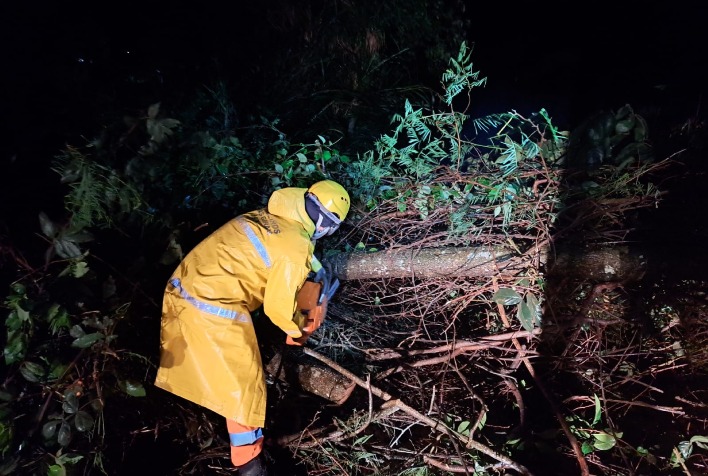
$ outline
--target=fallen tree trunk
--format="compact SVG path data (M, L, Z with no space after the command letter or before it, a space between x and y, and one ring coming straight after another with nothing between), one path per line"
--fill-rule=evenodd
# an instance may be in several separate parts
M341 253L328 261L336 275L343 280L361 280L387 278L420 278L491 277L500 273L516 274L532 265L532 257L521 255L511 248L497 247L449 247L447 248L426 248L415 250L407 249L398 251L362 252ZM566 277L579 276L595 282L619 281L626 282L638 280L646 272L647 261L642 254L625 246L617 246L586 251L574 249L561 250L551 253L544 251L536 260L542 272L549 276L562 275Z

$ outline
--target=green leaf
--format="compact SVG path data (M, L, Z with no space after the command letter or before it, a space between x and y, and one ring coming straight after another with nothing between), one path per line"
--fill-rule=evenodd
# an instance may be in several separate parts
M284 169L282 165L276 163L275 166L275 170L278 174L282 174L284 171Z
M142 384L138 382L129 379L119 381L119 386L123 392L130 396L137 397L142 397L146 396L145 390Z
M18 331L19 332L8 332L8 340L3 351L5 362L9 365L21 361L24 357L26 353L28 339L26 334Z
M615 126L615 132L619 134L627 134L634 128L635 122L634 116L631 116L628 118L617 122Z
M84 459L84 456L75 454L65 453L67 454L62 454L56 458L56 461L61 464L68 464L73 465Z
M595 441L593 445L595 449L600 450L608 450L615 446L616 440L614 436L604 432L602 432L593 434Z
M701 436L697 435L692 437L691 436L690 443L695 444L700 447L704 449L708 449L704 444L704 443L708 443L708 436Z
M160 106L160 102L152 104L148 107L147 114L148 118L152 119L156 118L159 112Z
M64 447L68 446L71 440L72 434L70 425L66 421L62 421L60 428L58 433L57 440L60 445Z
M54 303L50 308L47 313L47 320L49 324L49 327L53 335L56 335L60 330L65 329L69 329L71 324L70 321L70 317L67 311L56 303Z
M11 443L12 443L14 434L14 426L9 422L0 421L0 461L4 458L5 454L9 451ZM3 416L3 420L6 418Z
M5 323L6 328L9 332L17 330L21 328L22 322L16 310L12 310L7 316Z
M83 243L92 241L94 238L92 234L88 232L84 231L76 231L78 232L66 233L61 237L65 240L76 243Z
M57 428L61 422L61 420L50 420L43 425L42 430L42 436L47 439L52 438L56 434Z
M26 361L21 364L20 368L20 372L25 379L30 382L39 382L45 373L43 366L39 364L30 361Z
M64 466L62 465L55 464L48 467L47 472L47 476L66 476L66 471Z
M19 304L15 304L14 308L9 314L6 321L6 326L9 331L13 331L18 330L22 328L22 324L31 321L31 317L30 313L22 308Z
M88 264L83 261L82 261L75 263L75 264L72 268L72 274L74 278L80 278L87 274L89 270Z
M96 342L104 338L104 334L99 332L90 333L76 339L72 342L71 346L77 348L88 348Z
M74 421L74 425L78 431L83 432L88 431L92 429L94 424L94 420L92 416L84 411L77 411Z
M85 335L85 331L83 329L80 325L76 324L70 329L69 333L71 337L77 338L81 337Z
M595 412L593 421L591 426L593 426L593 427L600 421L601 417L601 406L600 401L597 395L595 394L594 393L594 398Z
M583 455L587 455L593 452L594 451L594 447L593 446L590 442L586 441L584 443L583 441L581 448Z
M528 292L525 297L527 305L533 321L534 326L540 327L542 323L541 317L542 315L542 309L539 301L537 297L532 292Z
M508 288L502 288L495 292L492 298L494 302L498 304L507 305L514 305L519 303L523 299L515 290Z
M353 446L361 445L367 442L373 435L365 435L358 438L358 439L354 441Z
M40 212L39 216L40 226L43 234L49 238L54 238L57 233L57 228L55 225L44 212Z
M534 321L532 312L529 308L527 301L523 301L518 304L517 311L517 317L525 330L529 332L533 332L534 326Z
M70 414L74 414L78 411L79 407L79 401L77 396L75 392L70 391L65 394L64 399L62 406L64 412Z
M63 239L59 239L54 241L54 245L56 252L61 258L68 259L81 257L82 253L78 246L72 242Z
M58 362L51 366L48 376L48 380L52 381L60 378L64 373L68 367L68 364Z

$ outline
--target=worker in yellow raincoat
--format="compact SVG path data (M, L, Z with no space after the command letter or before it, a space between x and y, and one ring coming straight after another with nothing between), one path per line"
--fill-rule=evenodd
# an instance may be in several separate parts
M161 327L161 356L155 385L226 417L231 446L231 458L241 476L267 475L262 453L266 406L266 385L251 313L262 305L264 314L293 341L302 344L305 338L296 318L296 296L311 271L318 271L321 265L313 255L314 240L333 233L346 217L350 207L350 197L341 185L331 180L322 180L307 189L292 187L275 191L270 197L266 208L243 214L223 225L200 243L185 257L168 281L163 303Z

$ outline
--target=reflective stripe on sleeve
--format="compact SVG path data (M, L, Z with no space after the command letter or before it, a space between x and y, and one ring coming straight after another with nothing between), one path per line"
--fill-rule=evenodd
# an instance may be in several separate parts
M231 447L232 446L239 446L248 445L253 443L257 441L258 439L263 437L263 432L262 428L257 428L255 430L237 433L229 433Z
M200 301L192 296L181 286L181 282L179 278L172 278L169 282L177 289L179 290L181 297L200 310L207 313L220 317L247 323L251 322L250 317L246 314L240 313L236 311L223 308Z
M262 243L256 235L251 227L245 219L241 217L237 217L236 220L260 256L264 263L266 267L271 267L271 261L267 251Z

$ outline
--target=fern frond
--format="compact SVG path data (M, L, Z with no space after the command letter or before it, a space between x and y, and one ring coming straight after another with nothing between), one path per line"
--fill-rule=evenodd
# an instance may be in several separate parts
M141 207L143 202L139 193L132 187L120 179L113 170L96 163L76 148L68 147L62 154L56 158L56 166L52 169L60 174L63 182L69 185L70 191L65 197L65 208L72 213L72 221L74 225L80 228L97 226L102 227L110 227L113 223L113 217L126 215Z

